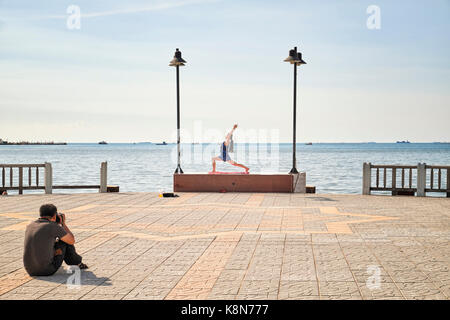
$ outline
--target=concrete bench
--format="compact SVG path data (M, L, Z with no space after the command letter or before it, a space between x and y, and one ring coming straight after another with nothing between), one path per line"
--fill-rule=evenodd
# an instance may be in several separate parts
M306 193L306 174L302 172L298 174L286 174L278 173L268 174L264 173L260 174L219 174L197 173L192 173L174 174L173 179L173 186L174 192L263 192L276 193L280 192L287 193L297 192L302 193Z

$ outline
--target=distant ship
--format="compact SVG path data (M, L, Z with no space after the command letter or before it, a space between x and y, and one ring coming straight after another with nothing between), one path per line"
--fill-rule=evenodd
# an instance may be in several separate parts
M410 141L406 140L408 141L396 141L396 143L410 143Z
M156 145L166 145L168 144L164 141L161 143L156 143Z
M312 145L312 142L307 142L309 143L305 143L305 145Z
M108 143L106 141L102 141L97 144L100 144L105 145Z

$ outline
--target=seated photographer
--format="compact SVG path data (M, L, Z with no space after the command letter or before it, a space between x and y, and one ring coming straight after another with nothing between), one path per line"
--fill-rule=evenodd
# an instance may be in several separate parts
M40 207L40 218L32 222L27 226L25 234L23 262L25 269L30 276L48 276L54 274L59 268L64 260L69 265L76 265L81 269L87 269L86 265L82 263L82 257L76 253L74 245L75 239L65 222L65 215L57 213L57 208L52 204L45 204Z

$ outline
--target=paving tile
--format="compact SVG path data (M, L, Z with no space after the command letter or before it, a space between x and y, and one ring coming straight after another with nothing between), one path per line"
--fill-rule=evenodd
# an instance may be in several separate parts
M361 298L361 295L359 291L358 287L355 282L341 282L337 281L327 282L320 281L319 284L320 296L353 296Z
M445 297L439 289L432 283L405 282L407 283L397 283L397 285L404 296L408 299L417 299L421 298L425 299L428 297L432 299L436 297L441 297L438 299L444 299Z
M318 286L317 281L281 281L280 284L278 296L278 299L301 299L301 297L310 296L318 296L319 294Z
M395 282L410 282L415 283L419 282L422 283L426 282L430 282L430 280L423 272L412 270L393 270L395 271L390 271L390 275Z

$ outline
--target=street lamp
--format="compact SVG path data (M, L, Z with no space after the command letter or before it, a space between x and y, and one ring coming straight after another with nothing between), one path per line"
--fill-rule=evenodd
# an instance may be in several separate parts
M185 65L186 61L182 58L181 53L177 47L175 53L174 57L170 62L169 66L174 66L176 67L176 71L177 93L177 167L175 171L176 175L178 173L183 173L180 164L180 110L180 103L179 80L179 67Z
M297 52L297 47L293 47L295 48L289 51L289 55L284 61L290 63L294 65L294 75L293 98L293 163L291 171L288 173L294 174L298 173L296 166L296 106L297 72L297 66L307 63L302 60L302 54L299 52Z

